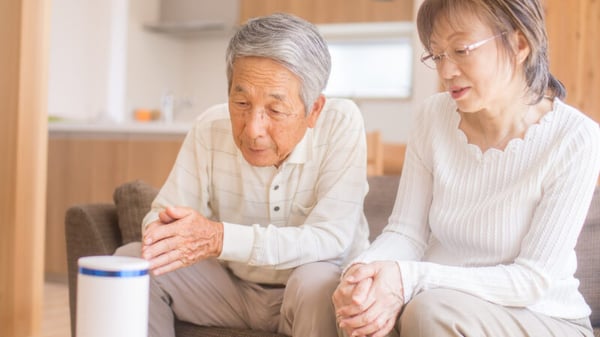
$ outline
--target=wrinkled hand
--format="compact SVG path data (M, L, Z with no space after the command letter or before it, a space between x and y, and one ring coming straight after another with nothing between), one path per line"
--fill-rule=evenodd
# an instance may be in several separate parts
M334 304L340 327L350 336L361 336L382 337L388 335L393 328L404 302L401 274L397 263L390 261L384 262L374 262L369 264L361 265L354 269L350 269L334 293ZM350 285L355 285L350 297L347 296ZM369 279L373 280L369 287L365 282ZM341 295L336 299L335 295ZM361 293L366 290L367 294Z
M354 316L363 312L372 305L374 299L368 297L372 284L373 279L370 277L358 280L352 278L349 276L356 274L363 264L353 264L346 272L340 283L333 294L332 299L336 312L336 318L341 328L350 336L352 329L341 324L342 320ZM353 282L348 282L349 278L353 280Z
M151 223L146 227L142 242L142 257L150 262L150 269L154 275L160 275L182 267L188 266L200 260L210 257L220 256L223 245L223 223L209 220L191 208L179 207L169 207L159 214L159 220Z

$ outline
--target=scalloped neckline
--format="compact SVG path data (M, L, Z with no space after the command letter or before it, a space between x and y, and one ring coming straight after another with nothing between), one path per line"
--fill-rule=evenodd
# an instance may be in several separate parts
M468 142L468 138L462 129L459 127L461 119L460 113L455 108L454 113L454 128L455 128L457 137L465 144L466 144L470 151L479 158L494 154L501 154L514 151L521 147L524 142L530 142L536 132L539 128L550 121L556 109L556 99L554 99L552 103L552 108L541 117L538 122L531 124L527 129L523 137L524 138L517 137L510 140L507 144L504 149L490 148L483 152L479 146Z

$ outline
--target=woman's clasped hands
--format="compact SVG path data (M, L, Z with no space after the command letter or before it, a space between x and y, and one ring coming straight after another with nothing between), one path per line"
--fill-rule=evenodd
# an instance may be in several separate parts
M361 336L382 337L388 335L393 328L404 303L403 289L401 275L398 263L391 261L380 261L367 264L354 264L347 270L332 297L336 313L337 324L349 336Z

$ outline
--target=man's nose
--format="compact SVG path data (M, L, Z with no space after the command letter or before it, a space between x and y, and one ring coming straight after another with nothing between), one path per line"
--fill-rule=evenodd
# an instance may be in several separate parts
M246 133L253 138L260 136L262 136L265 132L268 121L265 112L263 108L256 108L251 111L246 117Z

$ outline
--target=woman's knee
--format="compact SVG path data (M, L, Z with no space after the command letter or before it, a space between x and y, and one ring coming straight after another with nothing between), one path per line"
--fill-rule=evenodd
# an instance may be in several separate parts
M420 293L405 305L400 317L400 326L401 336L429 336L442 333L449 336L454 335L449 332L454 330L453 326L456 321L462 319L456 310L465 299L466 294L458 291L447 289L432 289Z

